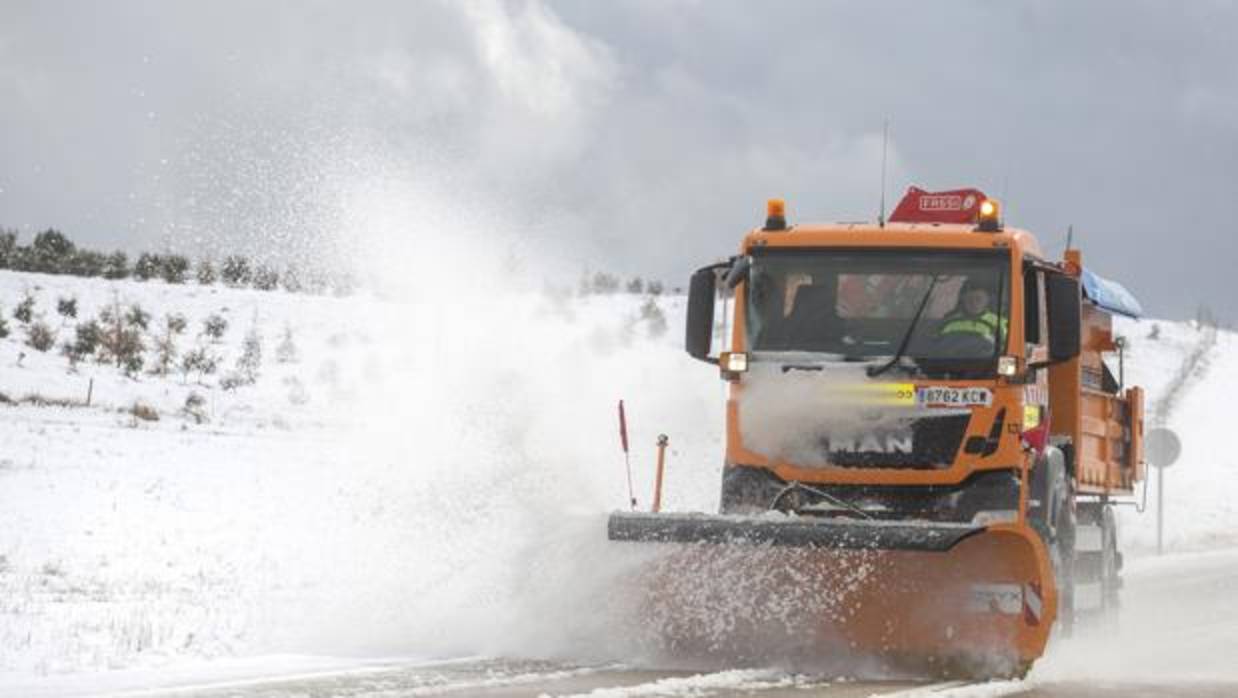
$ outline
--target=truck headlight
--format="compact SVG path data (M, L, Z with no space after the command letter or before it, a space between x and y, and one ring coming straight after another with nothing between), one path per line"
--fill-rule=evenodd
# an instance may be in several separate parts
M745 352L729 352L722 355L721 367L723 371L734 373L740 373L748 371L748 354Z

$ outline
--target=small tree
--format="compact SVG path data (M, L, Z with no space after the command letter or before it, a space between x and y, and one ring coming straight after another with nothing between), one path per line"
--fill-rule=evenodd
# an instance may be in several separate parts
M204 320L204 325L203 334L213 342L217 343L222 339L228 327L228 320L218 313L214 313Z
M291 327L286 327L283 337L276 349L276 360L280 363L292 363L297 361L299 353L295 343Z
M173 334L179 335L184 333L188 326L188 322L185 316L180 313L170 313L165 318L165 326L168 331Z
M74 297L60 297L57 301L57 313L66 320L77 317L77 299Z
M190 374L198 373L198 382L201 382L205 375L214 374L218 367L218 357L211 353L206 346L198 346L182 355L180 363L184 383L188 381Z
M654 297L650 296L642 305L640 309L640 319L646 323L648 335L652 338L656 339L664 335L668 328L668 323L664 313L657 303Z
M27 290L22 300L16 307L13 314L14 318L25 324L31 323L35 304L35 299L33 294Z
M253 274L253 287L257 289L269 291L274 290L278 287L279 279L279 274L272 268L265 265L259 265L255 270Z
M218 275L214 264L210 258L199 260L196 269L196 277L199 284L204 285L211 285L216 282Z
M0 313L0 339L9 337L9 330L7 322L4 317L2 313Z
M182 255L174 254L163 257L160 271L161 275L165 282L172 284L183 284L186 280L190 266L190 262L188 258Z
M236 371L244 380L248 384L252 384L257 380L261 366L263 350L262 345L262 338L255 324L246 334L242 344L242 352L236 363Z
M224 259L221 271L221 276L224 282L230 286L237 287L246 285L250 282L251 276L251 270L249 262L245 257L237 255L231 255Z
M127 256L123 251L115 251L106 257L103 268L103 277L107 279L116 280L127 278L130 273Z
M17 233L14 231L0 231L0 269L9 269L13 267L18 247L17 242Z
M632 279L627 283L626 288L627 293L632 294L636 294L638 295L642 293L644 289L644 283L642 279L638 277Z
M88 356L94 355L99 347L102 331L97 320L93 320L78 324L75 329L75 337L72 343L66 343L65 352L73 363L77 362Z
M187 321L183 315L173 313L165 317L163 333L154 338L155 362L152 372L165 377L176 361L177 356L176 337L183 333L187 326Z
M31 246L33 271L56 274L67 273L69 266L69 262L75 252L75 245L62 233L52 228L37 234Z
M127 320L118 301L114 300L112 304L104 309L100 316L100 331L98 340L100 361L113 363L132 375L142 367L142 354L145 350L140 329Z
M135 303L130 306L125 316L126 323L136 328L143 330L148 329L150 318L150 313L146 312L139 304Z
M290 266L285 270L281 276L282 285L285 290L292 293L298 293L305 289L296 267Z
M68 261L66 272L77 276L88 277L97 277L102 275L106 266L107 257L101 253L95 251L78 249Z
M133 268L133 276L140 281L146 281L159 276L163 265L161 257L157 255L149 253L141 253Z
M662 294L664 290L662 282L658 281L650 281L646 287L646 291L652 296L658 296Z
M598 272L594 274L592 281L592 289L595 294L604 295L614 294L619 289L620 283L619 278L613 275L602 272Z
M27 326L27 335L26 344L37 351L45 352L52 348L55 344L56 336L50 326L42 320L38 320Z

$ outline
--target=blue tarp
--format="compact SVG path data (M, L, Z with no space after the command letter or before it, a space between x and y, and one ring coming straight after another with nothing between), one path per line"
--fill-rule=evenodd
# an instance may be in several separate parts
M1097 306L1107 311L1134 318L1140 317L1143 313L1140 303L1127 289L1117 282L1105 279L1084 268L1081 275L1084 296Z

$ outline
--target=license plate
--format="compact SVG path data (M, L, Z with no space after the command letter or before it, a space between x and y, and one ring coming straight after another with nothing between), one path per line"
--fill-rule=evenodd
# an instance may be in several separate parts
M916 399L918 404L925 407L965 407L982 406L989 407L992 403L992 392L987 388L927 386L916 389Z

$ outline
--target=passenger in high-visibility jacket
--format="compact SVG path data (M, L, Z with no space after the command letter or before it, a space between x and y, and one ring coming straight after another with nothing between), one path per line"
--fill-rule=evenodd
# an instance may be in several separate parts
M992 308L993 294L990 288L982 282L969 278L963 285L956 310L946 316L944 323L939 331L939 335L971 334L981 337L990 342L999 342L1005 338L1008 327L1007 319L999 316Z

